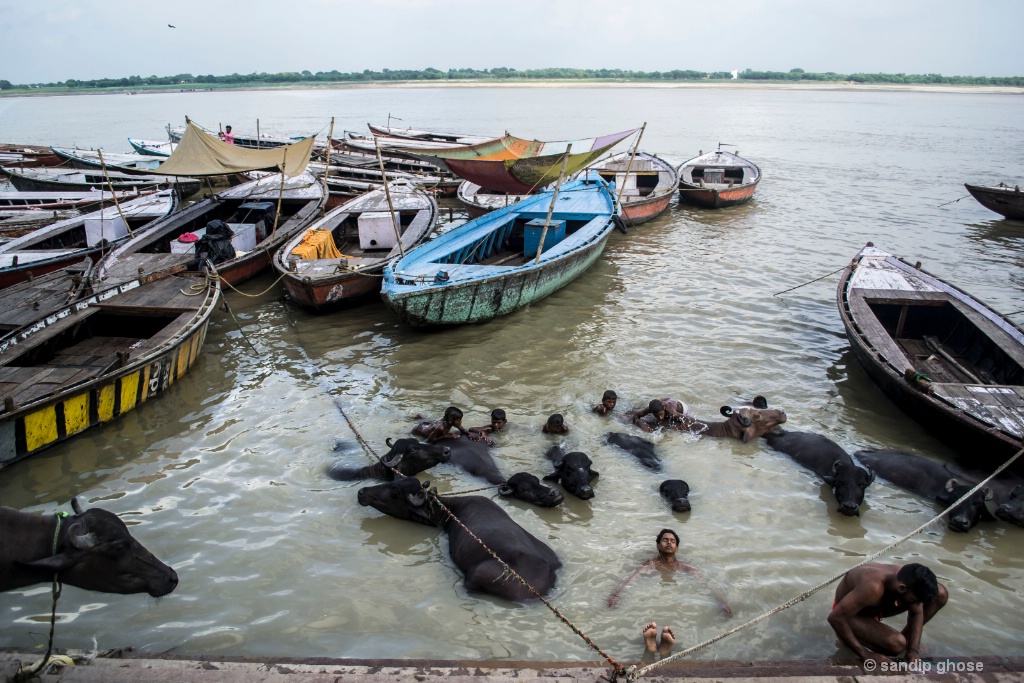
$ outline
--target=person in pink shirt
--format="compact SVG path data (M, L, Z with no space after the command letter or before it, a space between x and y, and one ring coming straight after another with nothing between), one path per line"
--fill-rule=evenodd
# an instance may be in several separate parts
M232 132L232 126L226 125L224 131L218 134L223 141L228 144L234 145L234 136Z

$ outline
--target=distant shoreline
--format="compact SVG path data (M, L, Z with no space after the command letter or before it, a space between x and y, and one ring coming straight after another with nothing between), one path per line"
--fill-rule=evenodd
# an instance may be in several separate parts
M409 88L413 89L490 88L506 89L517 88L620 89L705 89L752 90L875 92L902 92L1024 95L1024 87L1013 86L858 83L850 81L820 82L815 81L795 82L718 81L714 82L688 81L666 82L644 81L603 81L601 80L572 80L486 81L473 80L409 81L357 83L353 82L249 85L202 87L157 86L134 89L121 87L102 89L57 91L0 91L0 97L35 97L92 95L105 94L112 95L162 93L285 90L336 90Z

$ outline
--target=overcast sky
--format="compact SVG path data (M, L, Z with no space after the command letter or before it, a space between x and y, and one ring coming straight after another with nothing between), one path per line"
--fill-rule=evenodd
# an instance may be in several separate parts
M664 0L275 0L149 2L145 0L0 0L0 45L4 46L0 77L16 84L128 76L299 71L509 67L519 69L552 67L617 68L650 71L689 69L707 71L804 69L808 71L915 73L997 76L1024 76L1024 2L1017 0L730 0L723 2Z

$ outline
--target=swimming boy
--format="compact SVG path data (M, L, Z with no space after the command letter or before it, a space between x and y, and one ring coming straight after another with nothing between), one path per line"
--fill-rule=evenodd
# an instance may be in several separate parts
M566 434L570 431L568 427L564 422L564 417L560 414L557 413L550 415L542 429L542 432L548 434Z
M481 440L484 436L480 434L472 434L462 426L463 412L456 407L451 406L446 409L442 418L434 422L423 422L413 429L414 434L425 437L428 442L433 443L445 439L457 439L464 436L472 440ZM457 430L454 434L451 429Z
M592 408L592 412L596 413L599 415L605 415L613 411L617 402L617 395L615 391L611 390L606 390L603 395L601 402Z

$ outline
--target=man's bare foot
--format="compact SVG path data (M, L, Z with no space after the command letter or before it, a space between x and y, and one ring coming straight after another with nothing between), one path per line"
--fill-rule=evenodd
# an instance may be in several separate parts
M671 652L675 643L674 633L670 627L664 626L662 630L659 648L658 650L661 657L665 657L672 653Z
M657 644L657 627L656 623L652 621L645 626L642 632L645 645L645 652L653 654L656 650Z

